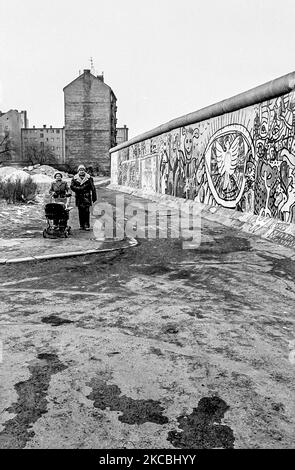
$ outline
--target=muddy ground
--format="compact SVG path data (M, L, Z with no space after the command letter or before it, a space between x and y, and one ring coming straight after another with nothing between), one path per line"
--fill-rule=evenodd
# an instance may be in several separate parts
M286 254L283 248L203 219L201 247L184 250L179 239L141 239L138 247L115 252L68 259L1 266L1 304L0 317L2 349L0 396L0 448L181 448L294 448L295 407L294 403L295 381L294 351L295 347L294 288L295 264ZM114 203L115 193L101 188L98 193L100 199ZM136 202L134 198L126 197L126 202Z

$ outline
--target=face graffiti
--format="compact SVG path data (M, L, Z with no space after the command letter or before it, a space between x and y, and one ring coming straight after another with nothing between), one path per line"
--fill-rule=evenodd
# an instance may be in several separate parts
M207 204L233 208L265 217L273 217L286 222L295 222L295 122L294 118L295 94L292 92L277 98L185 127L179 128L118 151L112 158L116 158L116 183L123 185L198 201Z
M187 128L182 128L182 135L184 136L183 143L183 152L187 161L190 159L192 155L193 145L193 141L199 137L199 129L197 128L193 129L191 127Z

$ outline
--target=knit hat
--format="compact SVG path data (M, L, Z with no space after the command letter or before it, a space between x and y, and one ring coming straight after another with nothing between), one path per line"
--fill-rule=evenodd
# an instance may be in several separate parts
M54 177L55 179L57 175L60 175L62 179L62 173L57 171L58 172L55 172Z
M80 166L79 164L78 171L82 169L85 170L87 169L85 167L82 163Z

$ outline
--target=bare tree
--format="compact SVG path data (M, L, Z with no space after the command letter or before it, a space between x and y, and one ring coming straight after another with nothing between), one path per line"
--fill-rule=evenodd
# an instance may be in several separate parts
M26 161L33 165L38 164L55 164L57 163L57 159L56 155L49 145L45 144L44 146L40 146L39 144L32 143L34 144L30 144L25 147L24 156L25 161Z
M2 135L0 138L0 155L5 155L6 159L10 159L11 157L11 151L15 149L12 148L12 142L9 133L9 131L5 131L4 136Z
M9 161L13 158L15 157L20 158L21 152L21 146L19 142L15 139L12 136L9 130L5 130L4 133L0 134L0 163Z

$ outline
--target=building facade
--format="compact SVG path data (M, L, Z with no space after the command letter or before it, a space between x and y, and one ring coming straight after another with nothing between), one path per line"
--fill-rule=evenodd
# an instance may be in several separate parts
M116 145L118 145L122 143L123 142L128 141L128 130L129 130L125 124L124 127L117 127L116 131Z
M110 171L110 160L109 149L129 139L127 126L117 128L117 100L113 91L104 81L103 75L95 75L94 71L86 70L64 88L64 107L65 125L62 129L44 125L41 127L29 127L29 124L26 111L11 110L4 113L0 111L0 163L10 163L27 164L34 160L43 163L67 165L74 170L82 162L87 168L92 167L94 172L108 175Z
M34 126L31 128L26 128L21 130L22 150L22 158L24 162L28 163L33 153L34 148L37 149L40 155L44 155L46 162L46 155L53 155L58 164L65 164L65 135L64 128L54 128L50 126L43 125L42 129Z
M0 111L0 163L20 163L22 159L22 140L21 136L22 130L28 127L27 111L10 110L4 113Z
M75 167L82 162L87 167L91 167L96 171L107 174L110 174L110 159L109 152L110 148L116 145L116 113L117 109L116 102L116 96L110 87L104 83L104 77L101 75L95 76L86 68L81 75L64 88L65 133L65 162Z

